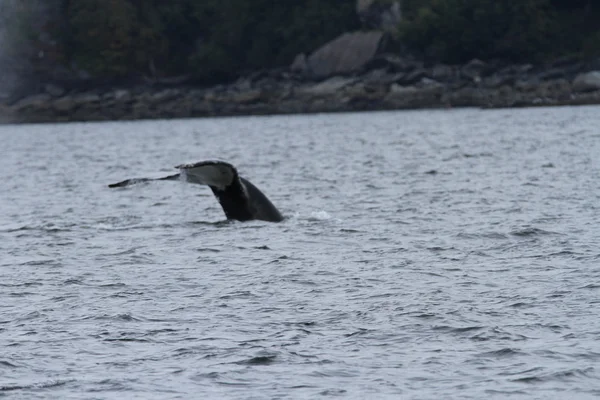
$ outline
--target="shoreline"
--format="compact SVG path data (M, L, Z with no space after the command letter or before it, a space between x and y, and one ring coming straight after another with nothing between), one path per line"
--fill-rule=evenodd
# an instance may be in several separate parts
M7 123L27 123L159 119L257 115L303 114L328 112L379 111L417 109L440 109L469 107L486 108L511 108L524 107L593 105L600 104L600 67L574 63L536 67L529 64L498 67L475 60L461 66L437 65L427 68L418 62L389 57L381 57L360 73L347 76L333 76L320 81L308 80L290 71L262 71L229 84L206 87L180 85L159 87L146 85L124 88L120 87L85 90L66 90L55 84L46 84L44 92L22 98L10 104L0 104L0 121Z

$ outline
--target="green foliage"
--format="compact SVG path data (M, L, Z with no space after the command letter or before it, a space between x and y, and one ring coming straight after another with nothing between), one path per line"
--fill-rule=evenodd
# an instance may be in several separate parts
M548 50L550 29L551 13L546 0L525 0L514 2L491 0L432 0L428 1L412 1L418 7L411 12L412 19L403 21L400 27L400 38L413 48L422 49L424 55L431 58L451 62L463 62L475 57L484 58L533 59Z
M289 64L298 53L311 51L345 31L356 29L358 25L353 0L288 0L284 2L271 0L221 0L217 2L206 1L195 6L195 16L201 25L205 20L208 28L202 37L202 44L191 58L191 66L197 77L206 80L231 78L246 71Z
M134 71L146 70L152 61L157 57L164 56L167 43L160 31L150 24L149 18L144 18L143 9L138 9L131 2L123 0L80 0L71 2L67 10L70 27L70 49L72 57L80 66L93 74L111 78L125 76Z
M355 10L356 0L53 0L10 0L10 4L20 4L18 9L30 13L12 21L12 32L29 32L22 26L31 27L32 38L22 39L35 45L13 45L13 49L37 49L56 52L55 59L68 64L73 63L99 78L123 78L145 76L164 77L186 74L201 82L214 83L231 79L253 70L288 65L297 54L310 52L342 33L359 29L360 25ZM431 60L458 63L474 58L531 61L567 54L599 55L600 49L600 2L591 0L401 0L403 20L398 30L398 42ZM58 14L52 28L43 28L46 33L56 32L57 46L50 48L47 42L39 43L38 27L28 21L36 20L33 5L39 3L51 8ZM377 0L386 3L394 0Z
M590 47L591 41L586 39L600 31L591 0L522 0L513 2L493 0L405 0L403 3L405 19L399 28L399 39L411 49L430 59L454 63L464 62L473 58L489 59L494 58L516 61L536 61L561 55L567 53L579 52Z
M354 0L288 0L284 2L272 0L172 0L168 2L160 0L77 0L68 2L66 6L71 32L70 50L72 57L81 67L98 76L119 77L140 74L170 75L188 73L200 80L211 81L230 79L246 71L288 64L296 54L313 50L318 46L344 32L359 27L354 8Z

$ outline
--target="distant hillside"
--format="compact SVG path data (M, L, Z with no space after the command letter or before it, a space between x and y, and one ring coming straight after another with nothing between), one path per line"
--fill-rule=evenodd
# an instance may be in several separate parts
M3 22L0 32L0 65L4 71L4 86L16 80L8 72L25 75L28 83L51 81L129 82L135 80L185 77L188 82L211 84L229 81L253 71L290 65L296 55L310 52L345 32L367 29L386 24L393 51L412 54L428 62L461 63L474 58L533 62L564 56L591 57L600 55L600 4L591 0L523 0L517 1L473 0L171 0L0 0ZM397 26L388 27L396 20L381 18L377 10L398 6L395 12L402 17ZM367 8L367 13L359 17L356 11Z

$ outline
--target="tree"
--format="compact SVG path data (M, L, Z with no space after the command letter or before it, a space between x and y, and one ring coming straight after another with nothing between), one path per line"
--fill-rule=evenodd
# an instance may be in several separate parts
M146 7L139 8L129 1L125 0L79 0L70 2L66 10L70 26L69 47L72 59L82 68L94 75L110 78L122 77L147 72L153 60L164 55L166 51L167 45L165 38L158 29L142 17Z
M399 36L409 47L431 59L449 62L463 62L476 57L483 58L501 58L515 60L534 59L548 51L550 46L549 39L551 23L553 16L547 0L524 0L516 2L489 0L439 0L419 1L413 0L412 4L417 7L407 13L411 17L402 23L399 30Z

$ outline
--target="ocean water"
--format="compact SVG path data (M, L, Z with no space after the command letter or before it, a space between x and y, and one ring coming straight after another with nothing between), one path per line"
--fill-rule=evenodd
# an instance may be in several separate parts
M313 399L317 398L376 399L590 399L600 397L600 107L566 107L556 108L485 110L474 109L127 122L0 126L0 350L0 397L26 399ZM216 158L231 162L287 216L284 222L228 222L209 188L172 181L147 183L109 190L107 184L134 177L158 177L176 172L173 165Z

